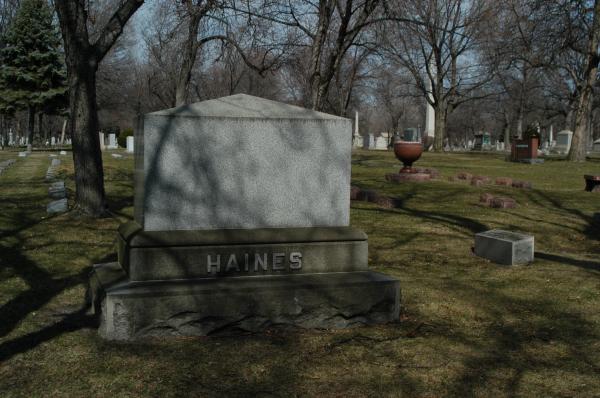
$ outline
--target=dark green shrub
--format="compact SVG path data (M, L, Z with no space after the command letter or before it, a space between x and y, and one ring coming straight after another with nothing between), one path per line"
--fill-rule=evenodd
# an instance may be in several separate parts
M126 138L129 136L133 136L134 132L132 128L126 128L120 132L117 139L119 147L123 148L126 147Z

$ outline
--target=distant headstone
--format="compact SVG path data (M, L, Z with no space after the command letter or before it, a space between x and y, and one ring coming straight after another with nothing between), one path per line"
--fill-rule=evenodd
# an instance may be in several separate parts
M55 146L56 144L56 139L53 135L51 138L51 146Z
M114 149L118 148L118 146L116 138L116 134L111 133L110 135L109 133L109 141L108 148L110 149Z
M508 265L512 265L528 263L534 260L534 236L509 231L499 230L490 230L475 235L475 246L474 250L476 255L482 257L499 264Z
M556 143L553 148L553 152L561 154L567 154L570 150L572 138L573 133L568 130L563 130L556 134Z
M63 150L61 150L60 153L60 155L67 155L67 152Z
M99 135L100 149L103 150L105 150L105 140L104 133L100 132L98 133Z
M24 151L23 152L19 152L18 155L18 157L26 157L28 156L28 152Z
M380 150L386 150L388 149L389 137L389 133L385 132L381 132L380 135L375 138L375 144L373 149Z
M490 134L486 132L482 132L474 135L474 139L473 150L479 150L477 151L486 150L490 150L491 148L491 138Z
M376 140L375 136L371 133L367 134L369 135L364 136L364 144L363 148L366 149L375 149L376 141Z
M53 158L51 162L51 166L54 166L55 167L60 165L61 164L61 160L57 158Z
M351 140L351 120L247 95L235 95L148 114L141 119L136 134L134 222L123 224L118 233L118 262L95 265L91 283L94 308L100 312L100 334L106 338L128 340L151 335L205 335L217 330L235 329L252 330L278 325L312 328L337 328L366 323L392 321L399 316L399 282L391 278L368 270L368 250L366 234L349 227Z
M133 153L134 151L134 137L132 136L128 136L126 139L126 151L129 153Z
M600 139L599 139L595 141L594 141L592 146L592 150L595 152L600 152Z
M111 157L118 159L124 158L123 157L123 155L114 153L110 155L113 156Z
M359 118L358 111L356 111L355 114L355 118L354 133L352 139L353 147L358 148L362 146L363 144L363 139L359 132Z

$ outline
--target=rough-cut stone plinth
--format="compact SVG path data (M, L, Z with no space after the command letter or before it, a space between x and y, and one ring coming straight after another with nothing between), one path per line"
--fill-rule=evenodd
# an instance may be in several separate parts
M241 94L147 114L140 122L135 137L136 170L135 205L135 220L146 230L162 231L231 228L324 227L349 225L350 166L351 146L351 120L273 101Z
M95 304L94 308L106 315L101 318L100 334L107 339L120 340L130 340L150 336L172 336L205 335L228 329L256 331L273 326L286 326L302 328L341 328L373 323L379 323L398 320L400 293L398 281L382 274L371 272L354 272L209 279L196 281L160 282L124 282L117 263L95 265L95 277L92 281L91 297ZM105 283L114 283L110 288Z
M501 230L490 230L475 235L475 246L474 250L476 255L487 259L499 264L508 265L512 265L528 263L534 260L534 236Z

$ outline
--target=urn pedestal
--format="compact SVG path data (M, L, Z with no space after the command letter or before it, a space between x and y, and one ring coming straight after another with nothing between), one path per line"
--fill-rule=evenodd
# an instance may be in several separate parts
M394 144L394 151L396 158L402 162L403 166L397 174L391 173L386 175L386 180L395 182L414 181L426 181L431 179L431 174L420 172L420 170L412 168L412 164L419 159L423 151L423 144L420 142L396 141Z

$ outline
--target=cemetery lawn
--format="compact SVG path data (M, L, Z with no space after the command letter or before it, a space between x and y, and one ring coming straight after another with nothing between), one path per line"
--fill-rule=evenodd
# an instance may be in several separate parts
M155 339L133 344L104 342L96 335L95 320L86 313L84 302L85 283L92 264L113 260L116 228L133 216L133 158L115 159L105 152L106 189L113 217L99 220L80 218L71 213L48 217L45 212L48 185L43 178L51 159L42 151L19 161L0 176L0 397L211 396L485 396L600 396L600 221L593 215L600 211L600 195L584 192L583 174L600 174L600 160L575 165L558 160L539 165L524 165L505 162L501 156L489 154L424 154L417 166L438 168L443 178L428 183L396 185L384 180L385 173L398 171L400 165L390 152L360 151L354 154L352 184L398 198L403 206L388 211L368 202L351 202L351 225L368 233L370 266L401 280L402 296L401 322L339 331L322 330L286 332L274 330L259 334L232 334L198 338ZM534 264L512 267L498 266L471 254L474 233L494 228L524 231L535 235L536 257ZM446 179L462 171L493 177L509 177L533 182L532 191L489 185L480 188ZM489 209L478 204L482 191L512 197L519 203L516 209ZM74 195L73 168L69 153L59 168L69 190L70 204ZM17 157L17 152L0 152L0 160Z

